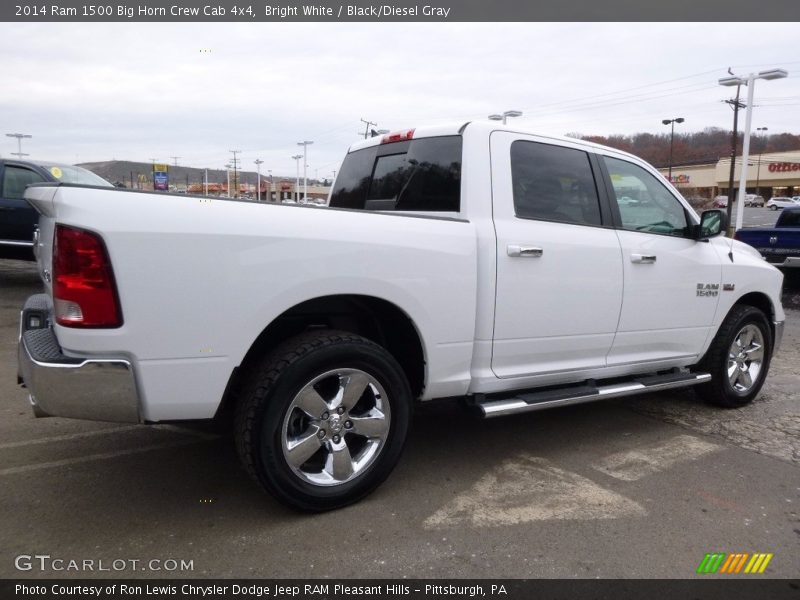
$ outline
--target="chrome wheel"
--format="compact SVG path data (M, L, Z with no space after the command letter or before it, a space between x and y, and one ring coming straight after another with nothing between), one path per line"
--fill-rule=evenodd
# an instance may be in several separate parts
M338 369L321 374L305 385L293 399L284 417L281 438L283 455L289 467L302 481L321 486L339 485L355 479L374 463L387 439L391 417L388 399L382 386L372 375L358 369Z
M758 379L764 363L764 338L760 329L755 324L747 324L739 330L732 343L729 350L727 372L729 383L734 391L741 394L748 393Z

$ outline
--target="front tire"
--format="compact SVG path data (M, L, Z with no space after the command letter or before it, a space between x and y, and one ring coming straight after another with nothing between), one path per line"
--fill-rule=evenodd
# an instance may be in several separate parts
M754 307L745 305L736 305L729 313L716 335L706 355L698 365L696 370L710 372L712 380L695 388L698 394L710 404L727 408L737 408L749 404L758 394L765 380L770 365L772 346L772 333L768 320L762 311Z
M324 330L301 335L291 339L258 363L242 389L235 417L235 438L240 459L251 476L282 503L301 510L320 511L338 508L357 501L376 489L392 471L402 452L410 420L412 397L406 377L396 360L382 347L360 336L344 332Z

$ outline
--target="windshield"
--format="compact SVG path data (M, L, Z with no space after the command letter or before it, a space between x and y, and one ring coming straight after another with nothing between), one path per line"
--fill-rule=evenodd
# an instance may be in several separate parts
M87 185L106 187L114 187L109 182L88 170L80 167L70 165L56 164L39 163L41 167L45 168L57 181L74 184Z

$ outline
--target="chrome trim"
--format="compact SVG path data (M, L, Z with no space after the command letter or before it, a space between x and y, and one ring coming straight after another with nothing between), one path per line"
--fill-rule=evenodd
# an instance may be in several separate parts
M585 403L613 398L692 386L712 380L709 373L699 373L690 379L647 385L636 382L624 383L597 388L597 393L588 394L555 400L546 401L530 404L519 398L485 402L478 405L484 417L489 418L519 413L537 411L551 408Z
M0 245L12 246L19 247L34 247L33 241L29 242L24 241L0 239Z
M141 419L139 413L139 399L136 387L133 366L128 360L116 358L102 359L84 359L74 363L56 363L37 360L32 355L23 334L18 346L18 358L19 372L30 394L30 400L36 416L55 416L103 421L140 423Z
M782 341L783 336L785 323L784 321L774 321L773 323L774 329L773 354L777 352L780 348Z

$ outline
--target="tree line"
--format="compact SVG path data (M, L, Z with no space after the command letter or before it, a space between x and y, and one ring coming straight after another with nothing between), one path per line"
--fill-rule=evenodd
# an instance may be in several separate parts
M711 163L730 156L731 142L731 132L718 127L709 127L700 132L688 133L675 133L674 139L672 165L681 165ZM665 167L669 165L670 143L670 133L637 133L632 135L614 135L606 136L571 134L569 136L605 145L631 153L640 157L657 167ZM800 135L785 133L751 135L750 144L750 154L800 150ZM741 155L743 136L740 132L737 142L737 155Z

